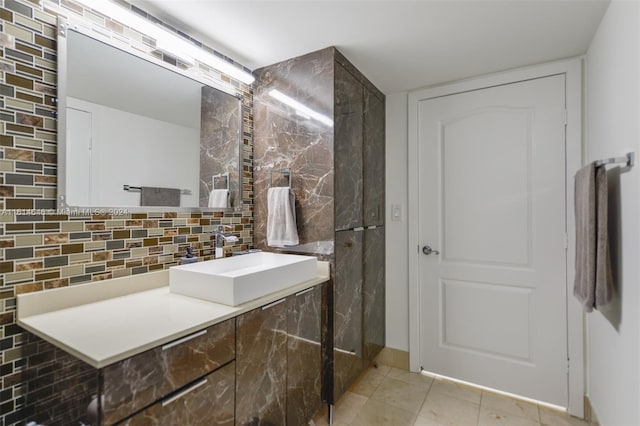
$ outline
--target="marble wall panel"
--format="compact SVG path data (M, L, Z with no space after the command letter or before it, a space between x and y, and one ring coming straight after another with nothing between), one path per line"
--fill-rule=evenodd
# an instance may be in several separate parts
M200 185L199 190L200 198L199 203L200 207L207 207L211 189L223 189L228 186L225 178L215 178L215 187L212 176L223 173L229 173L230 207L237 207L241 204L242 198L240 187L240 180L241 172L240 168L241 150L241 121L242 108L241 101L236 97L204 85L202 89L201 106L200 159Z
M287 305L284 301L253 310L236 318L236 399L235 416L237 425L283 425L286 421L287 365Z
M296 214L301 251L314 253L313 244L320 242L317 249L326 251L322 243L333 240L334 221L334 203L333 198L334 172L333 127L311 118L306 118L296 113L296 109L274 98L269 92L276 90L333 120L333 48L328 48L266 67L255 71L254 96L254 194L255 216L261 218L255 222L254 241L256 247L266 249L267 191L271 182L271 172L283 168L290 168L292 172L292 189L296 196ZM274 174L274 186L282 186L289 183ZM289 251L296 252L296 247L289 247Z

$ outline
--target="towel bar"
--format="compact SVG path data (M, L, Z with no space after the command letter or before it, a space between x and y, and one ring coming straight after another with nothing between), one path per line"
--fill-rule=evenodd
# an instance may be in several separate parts
M212 176L212 189L216 189L215 184L215 179L218 178L226 178L226 187L222 188L218 188L220 189L224 189L229 190L229 172L225 172L227 173L220 173Z
M123 185L123 190L127 191L136 192L140 192L142 188L140 186L136 186L128 185L124 184L126 185ZM191 195L191 190L187 189L182 189L181 192L181 194L186 195Z
M628 167L634 166L635 162L635 152L631 152L622 157L612 157L600 160L595 161L595 166L597 167L609 164L613 164L624 163Z
M292 174L291 169L287 168L282 168L284 169L275 170L270 172L270 187L273 187L273 177L274 173L277 173L282 174L288 177L289 187L290 189L292 185Z

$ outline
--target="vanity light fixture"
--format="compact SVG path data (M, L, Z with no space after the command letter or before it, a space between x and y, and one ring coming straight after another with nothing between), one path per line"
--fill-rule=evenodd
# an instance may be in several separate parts
M295 114L304 118L309 117L318 121L330 127L333 127L333 120L330 118L311 109L303 104L275 89L269 91L269 95L274 98L291 107L295 110Z
M299 110L295 110L295 115L304 119L309 120L311 119L311 116Z
M173 39L169 38L164 39L158 38L156 40L156 49L172 56L191 67L195 65L196 61L192 56L182 53L182 49L179 48L175 43Z
M155 39L157 49L167 53L188 64L194 64L196 60L214 68L246 84L251 84L255 79L252 74L206 51L192 43L145 19L109 0L76 0L87 7L94 10L146 35Z

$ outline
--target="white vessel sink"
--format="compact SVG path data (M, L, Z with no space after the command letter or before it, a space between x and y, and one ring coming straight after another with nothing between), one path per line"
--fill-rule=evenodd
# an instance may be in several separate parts
M316 257L263 252L238 256L172 267L170 269L170 292L228 305L235 306L314 278L317 274L317 261Z

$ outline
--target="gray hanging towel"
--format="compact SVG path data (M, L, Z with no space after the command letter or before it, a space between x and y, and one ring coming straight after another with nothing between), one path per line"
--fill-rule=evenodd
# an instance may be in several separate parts
M595 176L597 216L596 241L596 263L595 308L602 312L608 307L613 298L614 289L611 265L608 226L608 177L604 165L596 168Z
M594 307L601 310L611 302L613 291L613 284L610 261L608 237L608 203L607 174L604 167L596 167L594 162L577 171L575 178L576 251L574 295L582 304L586 312L591 312Z
M161 206L180 207L180 196L181 192L180 189L170 188L148 187L142 186L141 191L140 206Z

